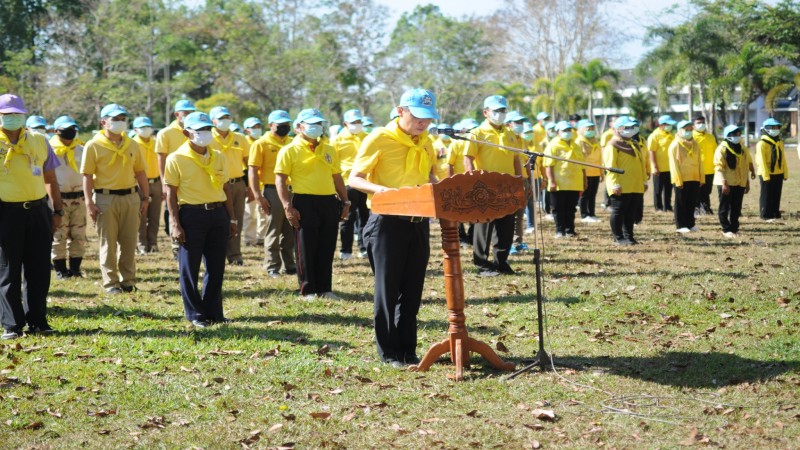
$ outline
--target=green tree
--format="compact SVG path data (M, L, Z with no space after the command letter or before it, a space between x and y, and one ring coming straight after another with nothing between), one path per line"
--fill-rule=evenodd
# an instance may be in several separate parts
M631 115L637 119L641 124L645 124L652 117L654 110L653 96L650 92L637 89L627 100L627 105Z
M593 107L596 94L600 94L608 103L612 99L614 91L614 87L619 80L619 72L610 68L601 59L593 59L584 65L580 63L573 64L568 70L568 84L578 90L585 92L584 98L587 100L587 115L590 120L594 120L594 116Z

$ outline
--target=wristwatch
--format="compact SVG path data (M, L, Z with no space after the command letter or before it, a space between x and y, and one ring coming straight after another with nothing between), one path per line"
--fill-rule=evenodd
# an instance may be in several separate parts
M57 210L53 210L53 214L64 217L65 213L63 209L59 209Z

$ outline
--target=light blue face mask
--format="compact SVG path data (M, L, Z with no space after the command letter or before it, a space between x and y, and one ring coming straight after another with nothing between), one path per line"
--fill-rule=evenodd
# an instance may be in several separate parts
M21 129L25 125L26 117L22 114L7 114L0 117L0 123L2 123L2 128L11 131L15 131Z
M565 131L560 133L560 135L563 140L568 141L572 139L573 134L574 133Z
M596 131L594 130L587 130L584 135L586 138L591 139L596 137Z
M323 132L323 127L319 124L312 124L304 123L304 129L303 134L312 139L317 139L322 136Z

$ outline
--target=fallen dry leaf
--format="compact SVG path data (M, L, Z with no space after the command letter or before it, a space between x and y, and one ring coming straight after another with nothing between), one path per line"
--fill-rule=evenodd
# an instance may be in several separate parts
M313 412L309 414L312 418L320 420L326 420L330 418L331 414L327 412Z
M553 410L540 409L536 409L532 411L534 417L540 420L547 421L555 421L556 415Z

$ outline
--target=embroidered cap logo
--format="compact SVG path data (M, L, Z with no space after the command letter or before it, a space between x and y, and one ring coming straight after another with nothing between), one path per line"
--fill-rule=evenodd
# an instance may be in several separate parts
M433 105L433 101L431 96L427 95L425 95L422 99L422 105L425 106L431 106Z

